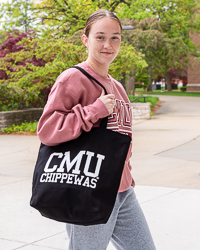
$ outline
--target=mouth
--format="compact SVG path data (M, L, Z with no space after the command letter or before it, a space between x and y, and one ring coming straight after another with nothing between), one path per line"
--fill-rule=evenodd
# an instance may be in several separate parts
M101 54L108 55L112 55L114 53L112 52L101 52Z

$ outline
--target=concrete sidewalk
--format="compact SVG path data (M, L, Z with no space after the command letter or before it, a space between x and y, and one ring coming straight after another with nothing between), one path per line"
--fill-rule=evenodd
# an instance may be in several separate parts
M163 96L159 99L165 101L155 116L150 120L135 122L133 128L133 154L131 159L131 163L133 167L132 173L136 183L135 191L142 208L144 212L153 236L157 250L200 250L200 240L199 236L200 228L200 142L200 98L191 98L165 97ZM36 136L0 135L0 249L5 250L12 250L17 249L30 250L67 249L68 240L65 230L65 224L52 221L43 217L35 210L29 206L29 202L31 194L31 188L32 176L35 163L40 142ZM114 250L115 248L110 244L106 250Z

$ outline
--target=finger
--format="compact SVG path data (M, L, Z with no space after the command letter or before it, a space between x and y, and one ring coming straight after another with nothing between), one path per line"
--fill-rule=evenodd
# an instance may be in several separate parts
M109 94L106 96L110 99L114 99L113 100L115 99L115 95L113 94Z
M101 96L104 96L105 94L105 92L103 88L102 91Z

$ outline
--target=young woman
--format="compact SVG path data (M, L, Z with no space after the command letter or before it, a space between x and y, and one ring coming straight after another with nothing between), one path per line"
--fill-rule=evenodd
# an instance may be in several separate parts
M99 126L100 120L109 115L107 128L120 133L124 133L131 136L132 131L130 102L122 85L110 76L108 73L110 63L114 60L120 50L122 28L119 20L113 13L106 10L97 10L87 20L84 34L81 39L89 52L87 60L77 65L84 69L105 86L108 94L106 95L100 86L90 80L78 70L74 68L67 69L58 78L52 89L43 113L38 125L38 136L43 143L51 146L77 138L83 130L90 131L92 127ZM139 205L134 193L134 182L131 175L131 167L129 161L131 154L131 147L130 147L125 164L118 193L113 211L107 223L93 226L83 226L67 224L67 231L70 240L69 245L69 250L106 250L107 246L111 240L116 249L131 250L156 250L144 216Z

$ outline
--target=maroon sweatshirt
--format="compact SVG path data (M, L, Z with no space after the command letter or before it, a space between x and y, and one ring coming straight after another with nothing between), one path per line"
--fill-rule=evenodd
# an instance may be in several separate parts
M42 115L39 121L37 132L40 140L43 143L50 146L56 145L76 138L80 135L82 131L90 131L92 127L96 127L99 126L101 119L108 116L108 112L103 102L99 98L102 92L102 87L93 81L89 79L80 71L74 68L71 68L64 71L57 79L52 89ZM77 66L81 67L103 84L109 94L115 94L115 104L113 113L108 118L107 128L117 132L127 134L132 136L132 116L130 102L122 85L109 75L108 78L104 78L94 71L84 62L77 65ZM131 170L130 161L132 144L131 145L126 160L119 189L119 193L126 190L131 186L135 186L134 181L131 175Z

